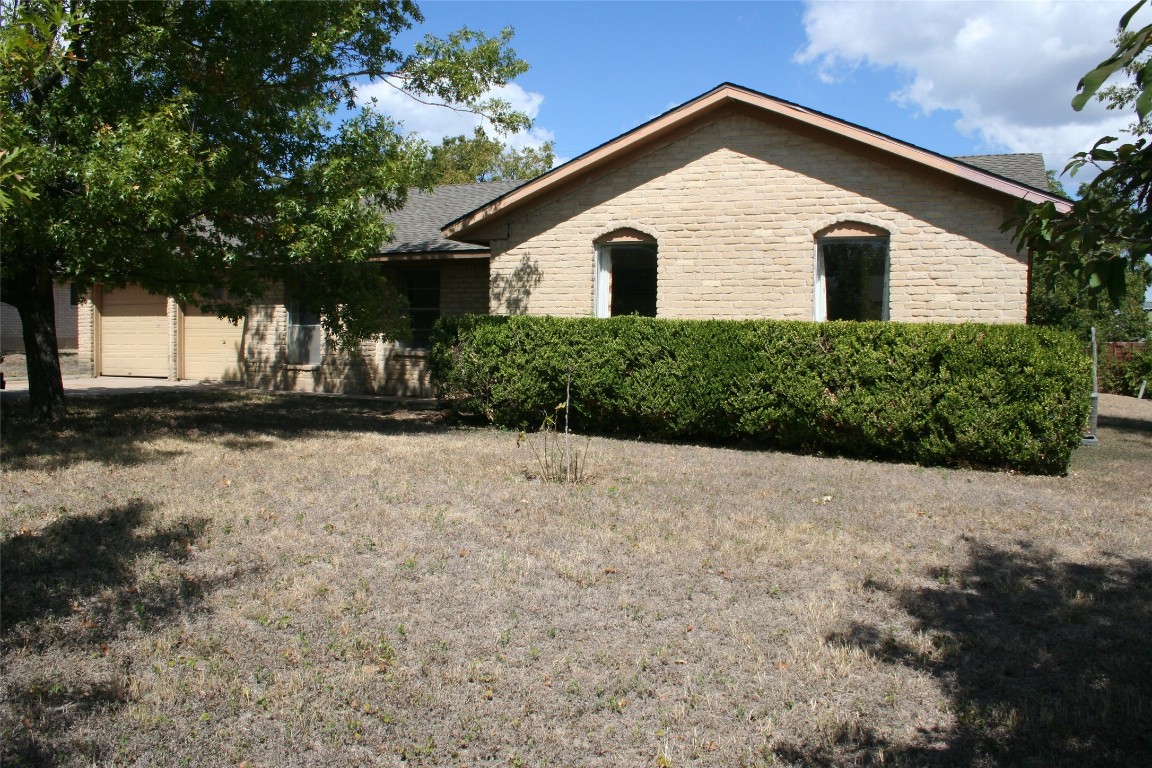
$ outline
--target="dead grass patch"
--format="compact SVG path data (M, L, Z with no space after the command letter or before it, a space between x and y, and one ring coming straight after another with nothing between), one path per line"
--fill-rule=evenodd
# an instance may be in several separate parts
M535 461L511 433L453 427L435 414L413 415L368 402L217 392L125 396L72 403L72 412L49 432L5 411L0 521L4 686L2 764L7 765L793 765L1127 765L1152 763L1152 654L1145 639L1151 611L1152 403L1104 396L1099 447L1078 450L1068 477L1052 478L597 439L591 474L578 486L533 481L525 472Z

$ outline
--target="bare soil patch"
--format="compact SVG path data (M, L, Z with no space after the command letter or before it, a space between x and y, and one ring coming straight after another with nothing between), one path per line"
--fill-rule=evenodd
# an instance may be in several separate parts
M1077 450L1068 477L1037 477L678 445L593 439L587 482L569 486L539 482L534 455L511 433L453 425L434 413L408 413L379 403L226 391L158 393L72 401L70 413L49 430L29 423L19 402L4 410L0 528L0 649L4 665L0 764L15 765L375 766L1152 765L1152 482L1152 402L1103 395L1098 446Z

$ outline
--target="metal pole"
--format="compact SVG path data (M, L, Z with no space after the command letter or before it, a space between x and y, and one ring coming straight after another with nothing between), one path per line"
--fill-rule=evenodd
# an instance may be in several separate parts
M1088 433L1082 436L1081 445L1098 445L1099 441L1096 435L1098 416L1099 393L1098 388L1098 365L1096 328L1092 326L1091 331L1092 361L1092 372L1093 388L1090 396L1091 406L1088 429Z

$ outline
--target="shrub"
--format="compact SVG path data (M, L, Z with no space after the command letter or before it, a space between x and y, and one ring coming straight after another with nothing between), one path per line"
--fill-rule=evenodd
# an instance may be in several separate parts
M609 319L475 316L442 319L433 336L432 373L440 398L460 413L478 415L511 429L539 425L564 398L564 382L572 369L572 426L581 431L660 439L700 440L934 464L991 466L1052 473L1064 471L1079 440L1089 406L1090 363L1073 334L1040 327L963 324L939 325L871 322L689 321L623 317Z
M1099 388L1101 392L1133 396L1138 394L1142 382L1147 381L1152 387L1152 345L1145 343L1102 344L1098 358L1099 364Z

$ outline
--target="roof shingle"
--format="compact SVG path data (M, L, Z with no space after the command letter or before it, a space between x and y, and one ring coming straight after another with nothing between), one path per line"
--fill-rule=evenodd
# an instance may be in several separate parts
M1008 154L957 156L955 160L1044 191L1048 191L1048 181L1042 153L1017 153Z
M487 252L489 247L443 239L440 229L450 221L480 207L525 183L521 180L440 186L429 192L411 188L405 207L386 216L394 226L394 239L381 250L382 254Z

